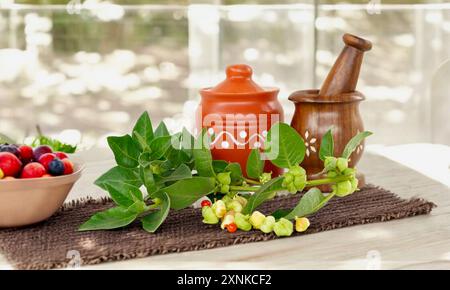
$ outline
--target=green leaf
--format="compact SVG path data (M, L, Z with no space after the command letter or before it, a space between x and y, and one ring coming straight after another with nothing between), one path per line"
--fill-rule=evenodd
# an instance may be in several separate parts
M134 221L138 217L138 213L132 211L127 208L123 207L115 207L95 214L87 221L82 225L80 226L79 231L102 230L107 230L111 229L120 228L128 225Z
M171 136L164 136L160 137L156 137L150 144L151 151L150 156L152 160L158 159L164 156L171 146Z
M278 191L283 190L282 185L283 177L279 176L281 177L277 177L262 185L259 190L252 195L248 200L247 204L243 210L243 214L250 214L259 206L269 198L273 195L274 192Z
M150 165L153 160L151 154L151 152L144 152L140 154L138 159L139 165L139 166L146 167Z
M188 207L189 206L202 197L214 191L216 186L215 182L215 178L209 177L191 177L193 178L181 180L167 187L160 190L161 192L165 192L169 195L171 202L171 207L176 210Z
M133 140L137 143L141 150L142 151L149 150L149 145L151 141L152 141L154 137L152 125L150 118L147 111L140 116L135 125L132 132L132 136Z
M158 188L157 188L155 180L151 169L149 164L149 166L145 167L140 166L140 177L143 183L147 190L148 194L152 194L153 192L157 191Z
M161 175L167 174L173 167L170 161L168 160L154 160L150 162L150 165L157 167L159 167L161 171ZM156 175L155 172L154 175ZM156 176L155 177L156 179Z
M187 165L183 164L182 164L174 170L170 175L162 178L161 181L163 182L176 181L185 179L192 178L192 174L191 170Z
M120 186L114 186L114 183L105 184L106 189L113 200L117 205L125 207L129 207L137 201L143 201L142 193L139 188L129 184L118 182Z
M192 159L192 152L182 149L183 144L181 139L183 135L179 134L177 134L172 137L175 138L179 138L174 140L176 141L172 142L172 146L167 151L165 155L167 159L171 161L173 166L176 167L180 166L181 164L190 163ZM177 144L174 142L180 142ZM172 141L174 141L173 138Z
M232 185L241 184L244 178L243 177L242 171L241 167L239 163L233 162L234 163L229 163L224 170L224 172L231 172L230 176L231 178L231 183Z
M132 137L136 144L140 149L140 151L144 152L148 152L151 150L148 143L147 143L145 139L142 135L135 131L133 131L133 133Z
M263 172L264 170L265 161L261 159L260 153L258 149L252 149L248 157L246 168L247 176L251 178L258 179Z
M137 201L129 207L128 206L128 211L134 212L135 213L140 214L146 211L146 207L147 207L144 201L141 201L139 200Z
M270 151L269 155L272 163L281 168L289 168L302 162L306 151L306 147L302 138L295 129L284 123L277 123L272 126L268 133L267 139L265 143L266 152Z
M316 212L322 208L335 194L329 194L325 197L322 193L318 188L312 188L306 192L302 197L297 205L291 212L284 216L284 218L292 220L296 217L304 217L312 214Z
M191 159L192 157L192 149L194 148L195 140L195 139L189 131L184 127L183 127L181 135L181 150L183 150Z
M170 136L170 134L164 122L160 122L154 133L154 136L157 137Z
M61 141L42 135L40 135L34 139L31 143L31 147L36 147L42 145L46 145L50 146L53 150L53 151L57 151L71 154L75 152L77 148L78 147L73 145L62 143Z
M271 214L271 216L273 216L276 220L280 220L278 219L282 218L288 214L293 210L291 209L277 209L276 211Z
M342 157L348 159L352 153L361 142L367 137L373 134L372 132L368 131L363 131L365 132L361 132L353 137L347 144L344 149L342 155Z
M208 144L206 144L203 141L204 138L207 138L206 132L204 129L196 141L195 148L193 150L193 154L197 171L200 176L209 177L214 177L215 175L214 169L212 164L212 156Z
M213 160L213 171L214 169L215 173L219 173L224 172L226 167L227 167L229 163L227 161L221 160Z
M187 152L183 150L174 148L171 146L165 154L167 159L171 161L171 162L174 167L177 167L183 164L190 163L191 163L192 159L191 155L190 157Z
M332 129L331 128L323 135L320 147L319 156L319 158L323 161L324 161L326 157L330 157L334 156L334 142L332 133Z
M101 176L95 181L95 185L96 185L105 190L107 190L106 185L114 186L117 190L121 190L123 184L129 184L138 187L142 186L142 183L136 170L126 168L118 166L112 168Z
M142 218L142 224L144 229L148 232L153 233L157 230L167 217L170 210L171 202L170 204L170 199L166 192L164 192L158 196L161 200L161 202L160 209L149 214Z
M115 156L115 159L118 165L129 168L136 168L139 164L138 160L140 152L137 146L130 135L125 135L119 137L115 136L111 136L107 138L108 143Z

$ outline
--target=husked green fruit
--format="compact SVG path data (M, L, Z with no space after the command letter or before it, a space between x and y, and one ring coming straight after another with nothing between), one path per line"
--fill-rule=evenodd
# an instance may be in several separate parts
M341 172L342 172L348 168L348 159L344 158L338 158L336 164L337 169Z
M327 177L332 178L336 177L338 175L336 171L334 170L332 170L327 173Z
M252 228L252 226L250 222L249 221L249 217L248 215L244 215L238 212L238 213L235 214L235 222L238 228L244 231L250 231Z
M275 233L278 237L283 236L288 236L292 235L294 227L292 222L284 218L281 218L279 221L274 224L273 229Z
M231 182L231 172L225 172L217 174L217 180L218 180L220 184L225 185L229 185Z
M219 219L215 214L213 210L210 206L206 206L202 208L203 223L210 224L217 224L219 221Z
M324 161L324 166L327 171L333 170L337 169L336 168L337 159L334 157L326 157Z
M358 184L359 182L357 178L353 178L350 182L351 182L352 188L352 192L356 191L358 188Z
M273 231L273 227L274 227L276 221L274 217L272 216L267 216L264 221L260 228L261 231L265 233L269 233Z
M337 183L337 185L336 196L341 197L347 196L348 195L352 193L352 186L350 181L344 181Z

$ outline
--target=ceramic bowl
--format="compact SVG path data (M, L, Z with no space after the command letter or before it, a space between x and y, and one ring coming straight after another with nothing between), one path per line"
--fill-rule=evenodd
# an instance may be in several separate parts
M54 177L31 179L22 179L0 180L0 228L11 227L18 227L33 224L45 220L54 214L61 206L75 183L80 177L84 167L79 163L74 163L74 173L69 175Z

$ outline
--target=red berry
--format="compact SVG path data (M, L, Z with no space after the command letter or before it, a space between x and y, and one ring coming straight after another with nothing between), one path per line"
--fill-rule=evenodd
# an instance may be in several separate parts
M73 164L71 160L70 162L70 160L66 158L66 159L61 160L64 165L64 175L71 174L73 173Z
M67 159L68 157L68 155L63 152L57 152L55 153L56 157L57 157L62 160Z
M211 206L211 202L208 200L203 200L201 203L201 207L210 206Z
M230 224L227 226L227 229L229 233L233 233L237 231L237 225L234 223Z
M49 166L50 162L52 162L56 157L56 155L52 153L46 153L42 155L41 156L38 160L39 163L43 165L46 170L48 171Z
M34 162L27 164L22 171L21 178L39 178L46 174L46 171L43 165L39 163L35 162Z
M33 152L34 156L34 160L38 161L41 156L42 155L46 153L51 153L53 152L51 148L49 146L45 145L41 145L41 146L36 147Z
M13 176L11 177L17 176L20 171L22 167L22 163L14 154L7 152L1 152L0 155L0 168L3 172L5 177L6 176Z
M18 148L22 161L27 162L31 161L33 158L33 148L29 146L25 145L22 145Z

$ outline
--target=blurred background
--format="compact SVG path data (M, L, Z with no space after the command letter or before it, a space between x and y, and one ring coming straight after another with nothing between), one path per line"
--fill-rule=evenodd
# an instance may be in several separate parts
M343 46L342 33L349 32L371 40L375 48L366 54L358 87L367 97L361 108L366 128L377 133L367 141L372 147L417 143L450 144L450 2L422 0L356 0L350 1L330 0L281 1L259 0L209 0L199 1L177 0L164 1L150 0L0 0L0 132L19 140L34 133L38 123L44 133L58 136L69 142L81 142L81 148L104 147L106 135L127 132L144 109L148 110L155 123L164 120L172 130L192 125L194 109L199 99L198 89L213 84L224 78L224 69L228 64L247 63L253 67L256 81L264 85L281 87L280 96L289 122L294 108L286 98L295 90L319 87Z

